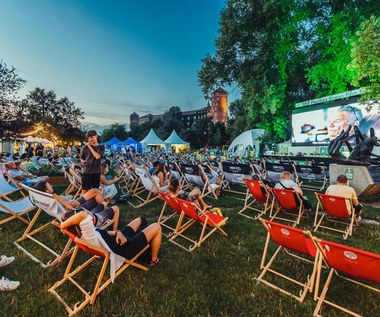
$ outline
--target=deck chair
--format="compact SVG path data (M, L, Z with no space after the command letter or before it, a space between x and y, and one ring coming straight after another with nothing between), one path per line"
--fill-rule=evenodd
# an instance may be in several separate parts
M170 237L169 241L186 250L190 252L201 246L201 244L215 232L218 232L227 237L227 233L222 229L223 224L224 226L228 220L228 217L224 217L213 213L209 210L203 211L195 204L188 201L181 199L175 198L182 210L180 218L176 229ZM191 238L188 233L188 229L197 223L201 225L201 231L197 238ZM183 243L177 242L176 238L180 237L190 242L190 246L186 247ZM185 217L186 217L191 221L187 221L186 224L182 224Z
M252 165L248 164L238 164L230 162L221 162L221 169L223 172L224 177L223 184L224 182L223 189L225 191L230 192L241 195L245 195L246 193L245 186L246 184L243 179L245 178L250 179L253 174ZM231 188L231 185L240 185L242 190L235 190Z
M141 167L136 165L135 168L135 173L139 178L141 185L142 183L142 188L138 186L133 193L133 197L135 197L142 202L139 204L135 204L130 201L127 201L131 204L136 208L139 208L146 205L160 197L157 194L158 187L155 181L150 174L145 166ZM147 192L148 192L147 197L143 196Z
M305 214L305 209L302 200L297 192L288 189L270 188L273 195L273 198L270 215L270 220L278 219L292 223L295 226L299 224L302 216ZM279 217L278 215L280 211L284 211L284 213L294 218L295 216L295 220ZM296 211L296 213L292 213L289 211ZM274 205L275 201L277 202L277 206Z
M321 292L319 295L319 287L321 272L321 267L318 268L315 297L318 301L314 311L313 316L321 316L320 314L323 304L329 305L348 314L355 316L362 316L349 309L337 304L326 298L328 290L334 276L340 277L345 280L374 291L379 294L380 290L377 286L380 284L380 255L366 251L347 246L337 243L324 240L315 239L317 245L321 252L320 252L327 264L328 268L330 268L329 275ZM373 311L368 314L373 316L378 313ZM351 297L356 300L357 296L353 293Z
M160 214L157 222L163 227L169 229L169 234L163 233L167 238L178 232L185 226L187 226L195 220L189 219L186 223L182 224L184 217L182 214L182 209L177 200L168 193L163 193L165 192L158 191L159 196L163 199L164 203L163 207ZM168 221L175 219L176 217L176 225L172 226L168 224ZM171 211L169 214L164 214L168 207L170 207Z
M97 296L117 277L130 266L132 266L147 271L147 267L135 262L141 254L149 248L149 244L130 260L124 258L118 255L114 254L108 246L100 247L93 245L81 239L66 229L61 229L76 245L62 279L55 283L48 291L54 295L64 306L71 317L90 304L94 304ZM104 260L99 273L96 282L92 291L86 291L79 281L75 279L76 275L86 269L90 264L97 260ZM78 289L83 295L85 299L80 300L74 305L69 305L59 293L57 289L66 283L67 281ZM74 264L80 250L92 257L75 268L74 269ZM109 277L104 281L106 271L108 266L110 271ZM58 223L54 224L59 228L60 228ZM88 275L83 272L84 276Z
M309 231L304 231L300 229L260 218L259 219L262 223L268 232L260 267L262 271L258 278L257 277L258 282L266 284L270 287L296 299L301 302L303 302L308 292L313 292L319 263L319 253L315 244ZM292 276L286 274L284 269L280 272L272 267L281 251L284 251L285 255L290 256L305 263L311 264L311 268L308 270L308 274L305 280L302 281L298 280L293 276L298 275L298 272L293 272ZM274 284L263 278L269 273L271 273L301 287L299 294L295 295L293 292ZM268 254L269 245L271 240L279 246L267 263L266 258Z
M79 183L78 184L77 180L71 172L71 169L69 168L64 168L63 166L62 170L65 177L69 182L69 184L65 191L64 195L72 195L74 199L78 197L79 197L80 194L82 189L81 182Z
M8 168L4 165L6 164L2 164L1 163L0 168L4 173L7 179L8 183L15 187L16 188L21 188L20 192L23 197L25 197L27 196L23 189L22 191L22 186L20 186L20 182L13 178L11 174L10 175Z
M261 181L244 178L243 179L247 186L247 190L243 209L242 209L237 213L248 218L253 219L257 219L263 215L269 210L271 209L271 203L270 205L271 195L267 188ZM259 213L254 217L245 213L246 210L252 210ZM257 203L258 207L254 207ZM260 209L258 208L260 205L262 205Z
M204 197L208 196L211 198L218 199L217 190L219 187L219 185L211 183L211 180L208 173L206 173L210 170L208 166L203 166L200 164L198 165L201 176L201 178L203 183L203 187L201 191L201 195Z
M20 220L26 224L30 224L30 221L28 213L36 208L35 207L34 205L33 205L28 197L24 197L20 199L15 201L6 201L0 200L0 211L8 216L4 219L0 220L0 225L5 223L14 219L16 219Z
M43 237L37 238L36 234L45 230L52 225L52 219L42 225L36 227L36 221L40 218L43 211L56 220L60 221L61 218L66 211L63 205L52 194L44 193L24 185L23 185L29 194L29 198L38 209L36 213L21 237L14 242L15 246L22 251L33 260L38 263L44 268L58 264L68 255L72 252L72 248L70 251L71 240L68 241L62 250L57 250L57 247L53 249L45 243L51 240L45 236L43 241ZM38 258L24 247L20 244L25 240L29 240L37 244L47 251L54 258L44 262Z
M22 188L16 188L8 183L4 177L2 172L0 170L0 199L2 200L9 201L13 201L9 196L22 190Z
M314 224L314 232L321 228L337 232L343 233L343 238L347 240L347 237L352 235L354 224L357 224L357 221L351 199L345 197L329 195L327 194L315 193L318 202L315 215ZM344 225L344 229L323 225L326 222L334 223L340 225ZM322 211L322 215L318 218L318 212L320 208ZM338 220L334 220L333 218L338 219L346 219L346 222Z

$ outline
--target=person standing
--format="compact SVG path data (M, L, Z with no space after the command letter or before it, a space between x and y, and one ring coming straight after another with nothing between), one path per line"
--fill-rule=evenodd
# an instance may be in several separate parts
M80 157L82 162L83 171L82 178L82 195L92 188L99 188L100 184L101 164L101 159L105 151L104 146L99 144L97 138L97 134L95 130L89 130L86 135L89 141L83 145L80 153Z

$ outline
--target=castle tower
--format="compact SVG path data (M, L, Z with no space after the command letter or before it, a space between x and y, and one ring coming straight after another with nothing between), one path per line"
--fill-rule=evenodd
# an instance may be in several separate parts
M211 94L212 100L210 113L213 117L213 121L214 123L221 122L225 124L227 124L228 104L228 94L224 89L220 88L218 88Z
M138 126L139 122L139 115L137 113L133 112L130 116L130 129L132 129L137 126Z

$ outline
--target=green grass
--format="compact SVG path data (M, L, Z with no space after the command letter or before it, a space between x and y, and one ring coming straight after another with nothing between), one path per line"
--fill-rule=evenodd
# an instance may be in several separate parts
M310 293L303 304L262 284L257 284L256 279L260 273L260 263L266 236L266 229L258 222L236 215L243 205L243 201L234 199L232 194L224 193L218 201L208 199L208 203L220 207L229 220L225 228L228 238L216 233L203 243L201 247L190 254L171 243L164 236L160 253L161 260L160 264L146 272L132 268L128 269L99 295L94 305L88 305L78 316L276 316L311 316L315 306ZM21 236L26 226L19 221L14 220L3 225L0 231L1 241L1 254L16 255L16 261L10 265L0 269L0 275L15 280L21 280L20 288L12 292L0 292L0 316L67 316L66 312L62 304L47 291L53 284L61 278L68 262L68 258L58 265L44 269L16 248L12 242ZM380 310L379 296L335 279L331 287L331 297L341 299L345 304L360 313L372 316ZM378 226L364 224L354 229L354 236L344 241L340 234L317 232L315 236L380 253L380 235ZM150 222L156 221L162 207L162 201L157 201L137 210L127 204L121 206L121 217L120 226L126 225L128 221L140 215L146 216ZM276 267L281 268L288 272L295 272L298 277L305 275L307 268L294 260L281 256ZM67 241L64 235L54 228L43 234L43 238L53 245L62 245ZM89 282L96 277L100 265L96 264L84 275L79 278L82 283ZM365 218L380 221L379 209L364 207ZM49 258L34 244L25 242L25 246L43 258ZM299 227L311 230L313 219L303 219ZM325 316L339 316L337 310L325 308L323 312ZM75 293L70 289L62 288L62 292L75 301ZM311 192L306 193L315 207L315 200ZM276 283L285 287L290 284L276 279ZM275 246L271 244L270 251L274 250ZM48 216L44 215L43 219L48 220Z

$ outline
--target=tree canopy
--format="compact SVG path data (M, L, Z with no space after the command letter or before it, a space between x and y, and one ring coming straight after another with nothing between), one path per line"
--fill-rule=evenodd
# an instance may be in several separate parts
M272 140L277 141L283 140L290 136L288 120L295 103L305 100L349 90L355 85L354 79L358 71L357 67L348 68L352 60L351 51L358 38L357 32L362 22L368 20L372 12L380 12L380 2L372 0L325 1L319 0L256 0L227 0L226 5L221 13L219 34L215 41L216 53L212 56L208 53L202 61L202 66L198 73L199 82L205 95L209 95L212 90L219 86L231 85L239 87L241 94L238 114L245 113L250 118L246 120L233 117L231 121L239 125L244 121L254 126L237 128L229 126L228 130L237 135L248 128L258 127L265 129Z

